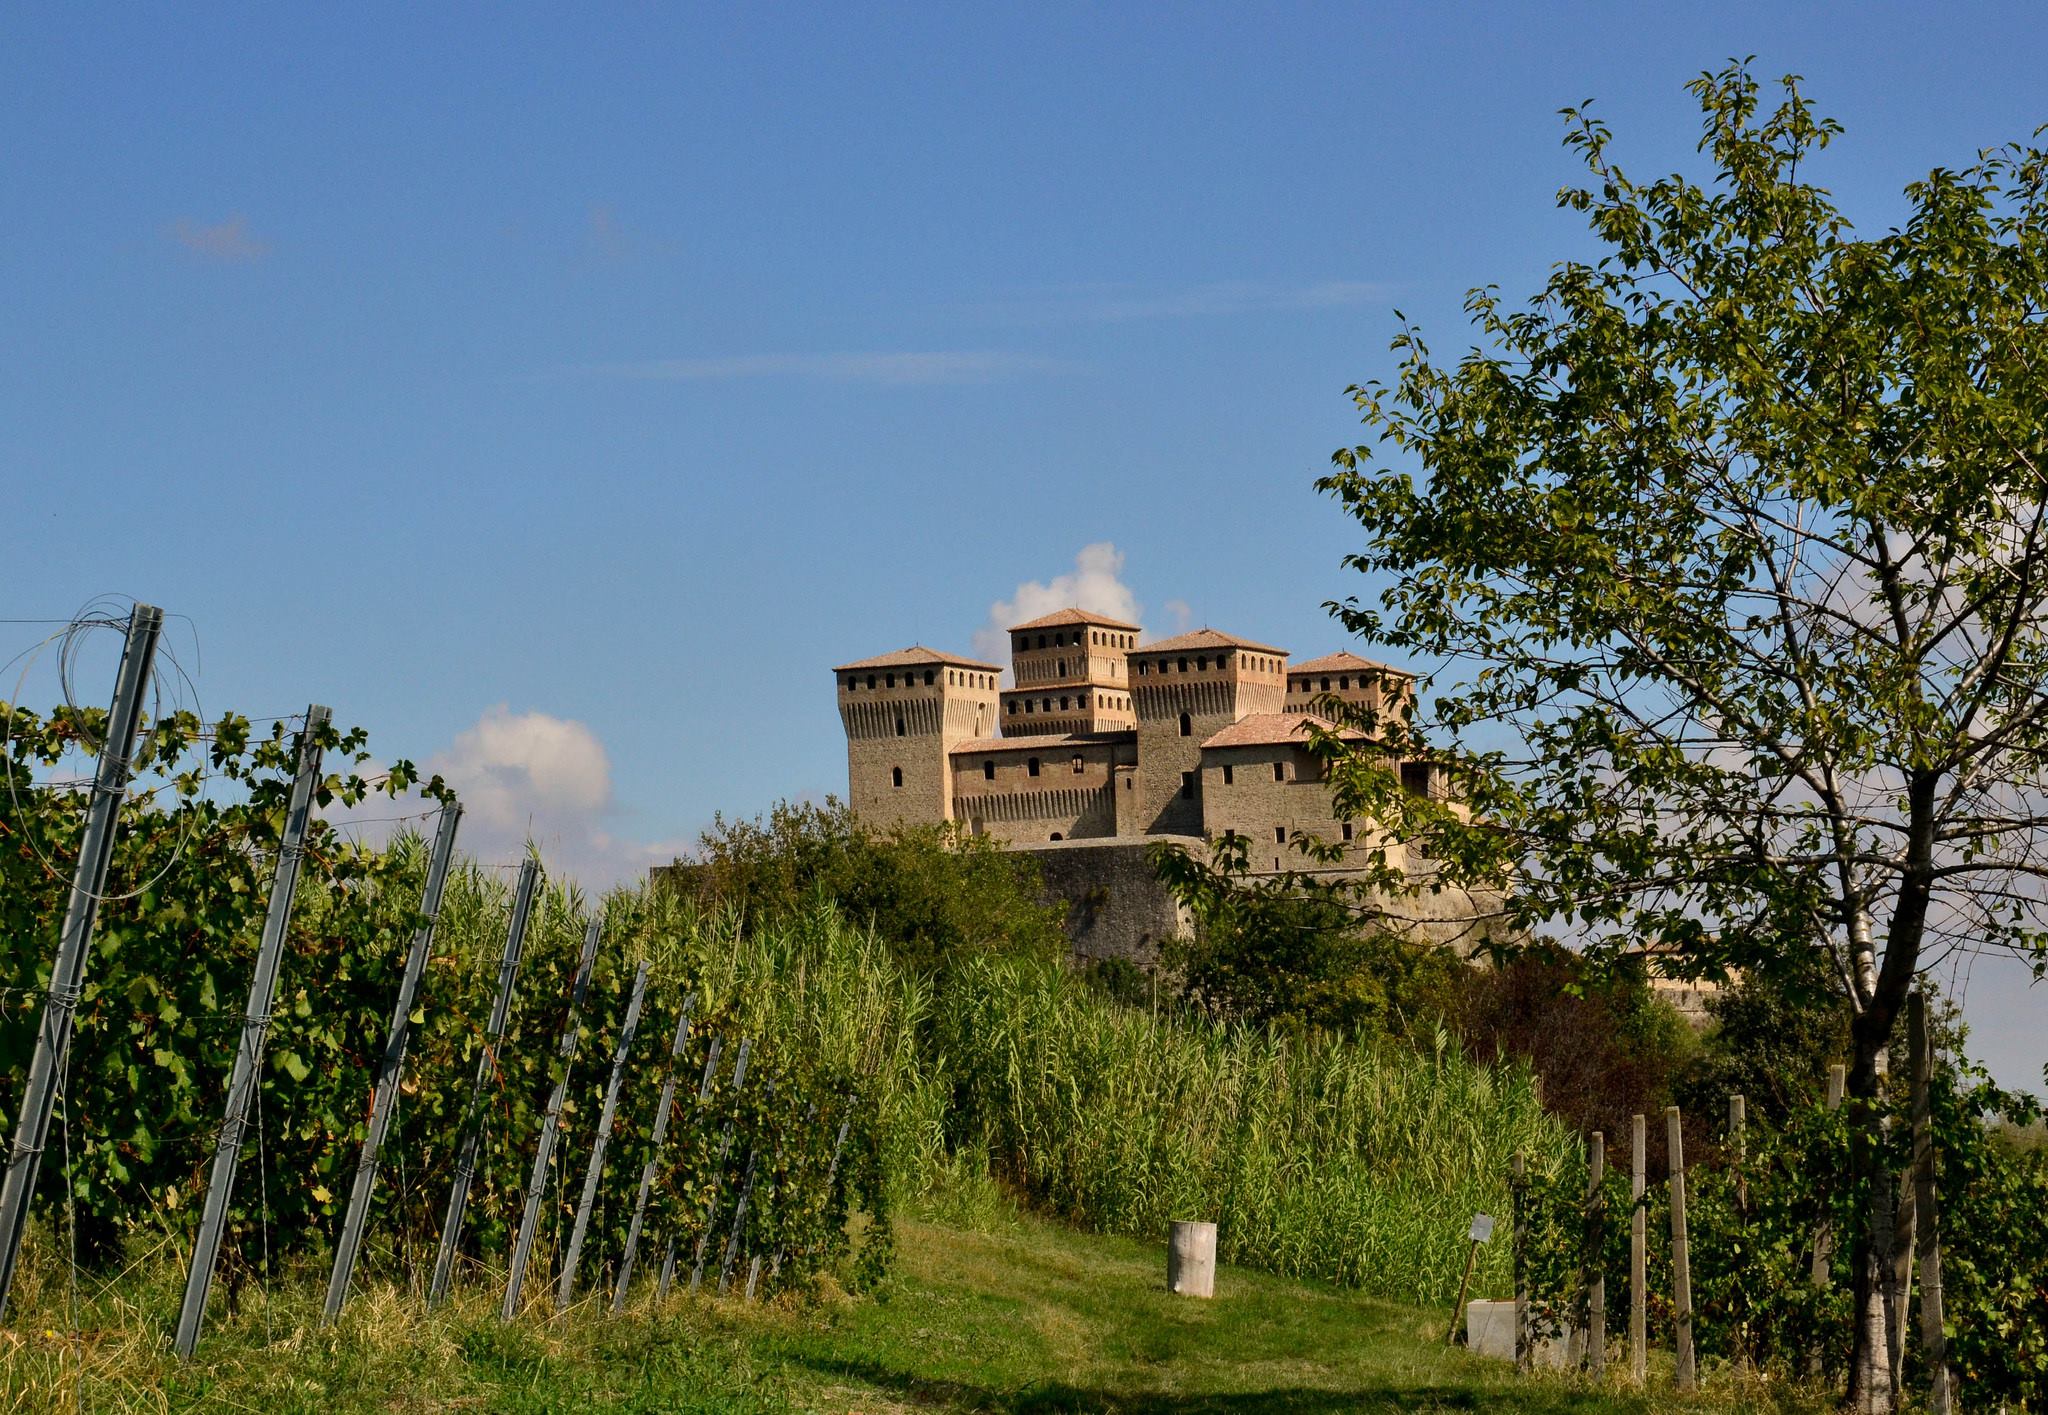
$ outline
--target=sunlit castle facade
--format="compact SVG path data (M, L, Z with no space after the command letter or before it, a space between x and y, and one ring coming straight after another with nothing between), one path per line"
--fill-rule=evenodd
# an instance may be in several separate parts
M1251 841L1253 867L1279 869L1303 865L1288 843L1304 832L1359 856L1389 844L1369 823L1341 818L1306 735L1309 722L1333 726L1308 709L1327 695L1382 714L1399 714L1413 700L1413 675L1342 651L1293 666L1285 649L1207 628L1141 645L1139 626L1087 611L1068 608L1010 629L1011 682L1004 687L1001 666L917 646L836 667L836 694L848 741L849 801L858 816L879 826L949 822L1012 847L1238 834ZM1403 785L1418 793L1439 794L1442 781L1425 762L1402 763Z

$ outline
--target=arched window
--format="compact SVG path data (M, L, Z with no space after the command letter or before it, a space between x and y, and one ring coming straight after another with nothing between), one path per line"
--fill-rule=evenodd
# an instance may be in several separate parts
M890 688L896 687L896 679L895 674L891 673L886 676L886 685Z
M1053 832L1050 836L1051 842L1058 842L1062 840L1064 836L1059 832Z
M924 684L928 686L933 685L935 681L935 671L929 669L924 671L923 680Z
M892 783L894 787L901 788L903 784L903 772L900 767L892 768Z
M905 720L900 716L895 719L895 732L897 736L901 737L906 735L906 727Z
M870 673L867 677L867 687L872 691L876 686L876 676Z
M1177 671L1183 673L1189 672L1188 661L1184 656L1177 660Z
M1184 736L1192 736L1192 725L1191 716L1184 712L1179 717L1179 735Z

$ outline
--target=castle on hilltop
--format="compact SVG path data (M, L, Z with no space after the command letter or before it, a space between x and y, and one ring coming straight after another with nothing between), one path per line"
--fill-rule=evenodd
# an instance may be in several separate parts
M1080 609L1065 609L1010 629L1012 683L1001 687L1001 666L918 646L840 665L835 670L838 706L847 737L850 804L860 818L882 826L947 822L1019 849L1077 842L1126 843L1159 837L1214 838L1231 831L1250 840L1254 868L1304 866L1288 845L1305 833L1356 854L1383 848L1400 865L1399 849L1366 823L1340 817L1318 759L1308 749L1307 723L1340 730L1309 709L1327 697L1379 715L1401 716L1413 703L1413 675L1343 651L1292 665L1287 650L1207 628L1140 645L1138 626ZM1422 760L1400 763L1403 785L1421 794L1442 794L1441 771Z

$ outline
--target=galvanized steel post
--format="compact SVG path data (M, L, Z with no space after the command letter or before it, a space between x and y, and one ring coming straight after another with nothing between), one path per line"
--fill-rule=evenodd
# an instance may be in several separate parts
M297 767L278 848L277 862L244 1017L242 1032L228 1088L224 1118L217 1139L201 1218L177 1324L173 1349L188 1359L196 1347L236 1175L244 1128L261 1080L261 1068L279 968L323 754L321 739L330 722L329 708L310 705L298 748Z
M496 995L464 1115L464 1125L458 1145L451 1189L428 1295L429 1310L444 1300L451 1281L454 1260L483 1131L483 1094L496 1064L496 1049L506 1025L538 878L538 865L531 857L522 863L499 970Z
M373 1089L367 1131L363 1140L326 1293L323 1320L331 1324L343 1309L362 1239L375 1183L380 1153L395 1110L409 1039L410 1024L442 901L462 809L459 803L450 801L442 809L426 877L421 908L422 923L415 931L404 965L391 1022Z
M574 978L569 1005L558 1052L564 1068L551 1093L545 1113L541 1136L527 1187L521 1224L515 1241L505 1295L501 1307L501 1319L508 1321L515 1316L547 1186L547 1172L559 1130L560 1119L580 1040L579 1013L589 983L602 930L602 917L590 921Z
M558 1313L567 1307L573 1294L578 1265L617 1107L618 1093L628 1053L642 1010L650 965L643 961L638 966L614 1056L591 1154L559 1280L556 1304Z
M0 1194L0 1314L4 1314L38 1178L41 1159L71 1039L100 898L104 894L116 829L131 773L131 755L163 620L162 609L139 603L131 609L124 648L55 959Z

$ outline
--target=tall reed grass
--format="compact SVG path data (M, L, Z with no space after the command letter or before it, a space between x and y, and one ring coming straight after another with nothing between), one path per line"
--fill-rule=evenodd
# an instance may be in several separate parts
M1224 1259L1291 1275L1313 1275L1407 1301L1448 1301L1459 1281L1472 1214L1505 1214L1510 1156L1521 1149L1539 1173L1560 1168L1577 1144L1537 1103L1525 1073L1471 1063L1442 1036L1431 1054L1319 1034L1299 1036L1135 1009L1098 997L1059 967L1020 961L973 962L955 975L939 1005L941 1055L955 1102L948 1126L956 1144L984 1147L993 1168L1038 1205L1086 1228L1158 1236L1173 1219L1214 1219ZM1507 1281L1505 1243L1487 1253L1481 1283Z

